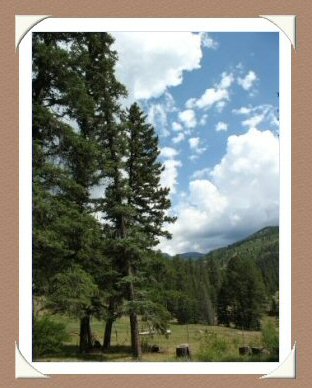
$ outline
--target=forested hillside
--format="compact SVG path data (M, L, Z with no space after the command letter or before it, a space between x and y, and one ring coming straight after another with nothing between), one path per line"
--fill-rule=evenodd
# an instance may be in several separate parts
M160 285L157 295L159 299L163 298L163 303L177 320L181 323L189 323L204 322L209 324L222 323L228 324L232 321L225 320L221 310L232 304L229 294L230 289L234 301L235 293L247 293L243 296L247 301L247 294L251 295L254 291L255 305L252 309L253 313L259 318L262 314L255 311L264 304L259 311L272 310L272 300L278 291L279 255L279 242L278 227L267 227L248 237L229 246L215 250L200 258L189 253L189 259L178 255L170 259L159 257L157 265L154 259L153 266L149 270L156 278L156 282ZM251 324L253 328L257 326L257 320ZM238 324L249 327L245 321Z

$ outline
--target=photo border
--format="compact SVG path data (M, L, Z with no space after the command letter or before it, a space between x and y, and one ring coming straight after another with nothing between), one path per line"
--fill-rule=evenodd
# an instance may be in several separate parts
M44 374L88 374L112 372L118 374L178 374L209 374L213 373L224 374L267 374L278 368L291 352L291 326L290 322L291 312L291 296L289 292L288 282L291 278L291 258L289 254L290 230L290 214L287 210L290 206L290 196L283 194L280 201L280 216L282 220L282 226L280 230L280 256L285 257L282 264L280 260L280 318L280 347L279 362L212 362L208 363L196 362L189 363L171 362L150 362L146 363L112 362L33 362L31 353L32 345L32 204L32 191L31 182L32 166L31 162L32 148L30 135L32 130L31 67L32 32L107 31L111 32L116 31L140 31L144 32L149 31L166 32L175 31L198 31L234 33L239 32L275 32L279 34L280 90L280 125L283 129L280 134L281 151L280 156L280 192L287 193L290 186L290 166L287 162L290 158L290 79L291 43L287 37L275 24L263 18L241 19L115 19L47 18L34 26L24 37L19 46L20 62L20 274L20 316L19 349L24 358L37 370Z
M309 45L311 8L308 2L299 1L295 2L273 0L269 2L262 0L255 2L240 0L235 1L235 7L223 0L209 2L177 0L169 2L161 0L153 4L140 0L129 2L114 0L81 2L69 0L65 2L55 1L43 6L42 2L29 0L25 5L15 1L8 1L2 11L2 16L6 23L1 23L2 54L1 59L1 80L2 100L0 117L2 136L0 159L1 199L1 221L0 229L1 241L0 252L3 266L0 275L2 312L1 331L4 335L0 345L2 351L1 382L6 386L29 387L29 382L22 380L16 381L14 377L15 362L14 355L14 342L18 337L18 100L18 57L14 48L14 14L50 14L56 17L152 17L256 17L260 14L297 14L299 34L297 49L292 56L292 95L293 99L292 106L292 247L292 342L297 341L298 347L299 371L296 381L277 380L265 381L257 380L256 376L187 375L183 376L126 376L107 375L101 376L54 376L50 379L31 382L31 386L50 387L65 387L106 386L145 387L148 383L149 387L203 387L209 384L220 387L245 387L272 384L277 387L285 387L298 383L299 387L309 386L309 381L312 377L309 358L311 343L309 332L309 323L312 310L310 299L311 288L310 283L309 231L310 227L309 207L311 183L309 178L311 161L309 119L311 95L311 78L307 70L311 68L311 54Z

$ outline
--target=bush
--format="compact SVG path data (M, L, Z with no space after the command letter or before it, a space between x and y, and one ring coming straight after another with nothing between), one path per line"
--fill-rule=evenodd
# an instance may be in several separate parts
M34 317L33 336L33 357L34 359L47 354L59 352L62 348L63 342L69 339L69 336L65 329L65 324L55 322L46 316L42 318Z
M278 355L279 351L279 333L277 328L276 328L274 323L270 320L265 323L262 328L262 337L263 345L270 351L272 355Z
M220 361L225 355L228 351L229 345L225 338L217 335L216 333L211 332L207 332L201 341L199 353L198 357L199 361Z

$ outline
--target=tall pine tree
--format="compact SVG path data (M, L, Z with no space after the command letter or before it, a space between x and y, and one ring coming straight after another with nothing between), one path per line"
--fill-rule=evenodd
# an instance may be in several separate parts
M91 261L97 261L97 273L104 272L106 258L102 254L102 248L95 245L96 238L92 240L89 236L89 229L94 231L95 237L103 228L89 215L97 209L91 203L90 193L106 174L106 155L107 145L102 141L110 124L106 117L110 115L113 121L120 106L116 102L120 95L125 95L125 88L115 79L113 70L116 60L116 53L110 49L114 39L109 34L103 33L37 33L33 39L33 124L34 168L33 179L34 213L34 278L35 292L48 292L49 284L54 275L68 270L72 264L78 264L89 273L94 266ZM90 307L81 318L81 341L91 338L90 327ZM97 276L93 281L101 281L100 288L106 287L104 279ZM92 344L88 341L80 346L84 350Z
M169 233L163 229L164 223L173 222L175 218L169 217L166 213L170 206L170 200L168 199L169 189L161 187L160 179L163 168L157 159L159 154L158 140L153 127L146 122L146 117L137 104L133 104L123 119L119 124L111 123L111 131L106 132L110 155L111 168L110 173L110 180L106 189L102 207L104 222L113 225L114 231L111 240L111 251L115 257L115 264L120 276L117 286L122 291L122 296L126 298L128 311L130 319L132 355L137 358L141 358L141 348L140 344L138 314L143 314L147 306L139 289L144 279L143 273L144 259L152 248L157 245L159 236L171 237ZM106 325L104 346L109 344L113 317ZM110 314L114 315L113 303L119 300L113 298L111 304L112 310Z

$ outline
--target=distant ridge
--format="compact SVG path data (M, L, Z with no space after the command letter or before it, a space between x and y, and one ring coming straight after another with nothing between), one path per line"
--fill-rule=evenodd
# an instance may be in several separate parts
M178 255L181 257L187 259L198 259L203 257L207 254L204 253L194 252L186 252Z
M187 260L196 260L201 259L207 257L214 257L226 252L226 256L232 255L238 249L239 251L245 247L251 248L255 248L260 242L266 241L265 245L273 243L274 244L278 243L279 233L279 226L267 226L252 234L243 239L229 245L215 249L207 253L193 252L187 252L179 254L172 256L168 254L164 253L163 254L165 257L170 258L178 256ZM241 249L238 248L241 247Z

